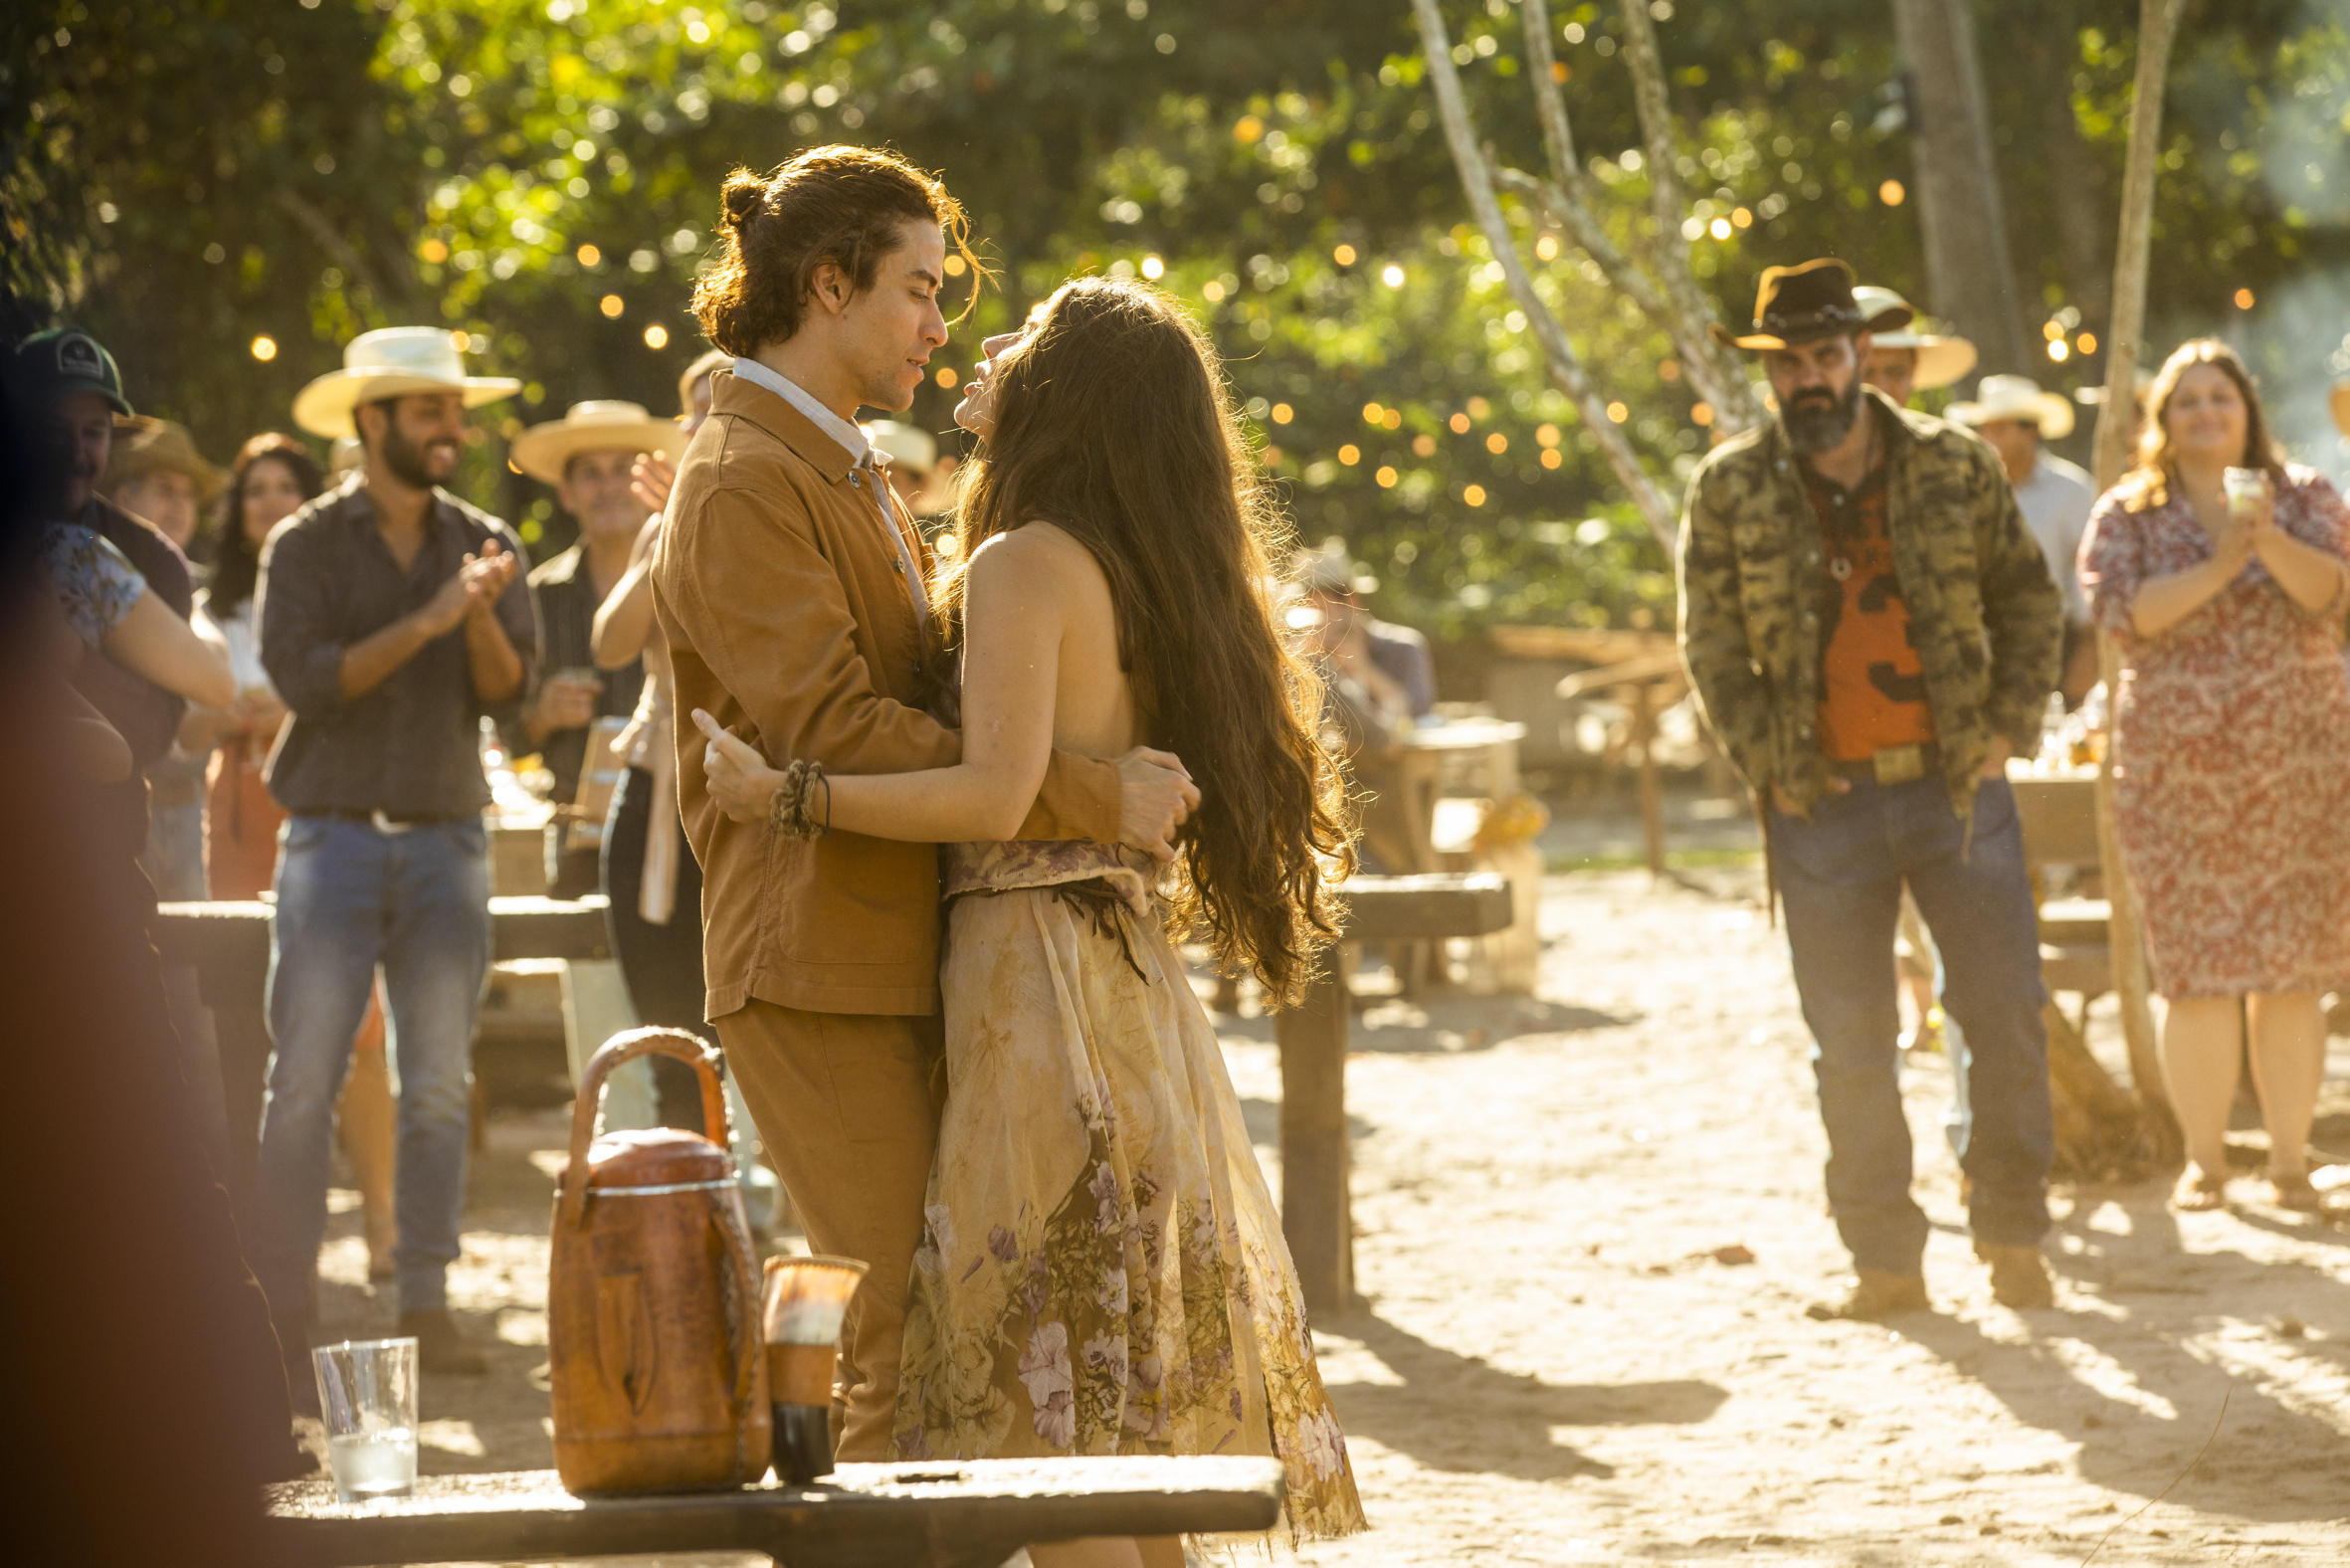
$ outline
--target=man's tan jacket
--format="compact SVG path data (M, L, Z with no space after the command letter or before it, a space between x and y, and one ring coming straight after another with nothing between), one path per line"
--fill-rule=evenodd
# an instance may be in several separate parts
M722 370L715 376L712 413L685 454L651 575L657 619L675 669L679 798L688 840L702 868L706 1015L717 1020L755 999L807 1012L919 1015L936 1010L940 923L937 847L834 832L810 842L783 841L766 826L728 821L707 796L702 737L686 717L697 706L755 743L773 765L808 757L835 774L892 773L948 766L960 759L960 737L916 706L923 640L908 587L874 497L876 475L856 472L851 454L778 395ZM1117 839L1120 782L1114 765L1056 751L1021 837ZM912 548L921 544L908 519L892 509Z

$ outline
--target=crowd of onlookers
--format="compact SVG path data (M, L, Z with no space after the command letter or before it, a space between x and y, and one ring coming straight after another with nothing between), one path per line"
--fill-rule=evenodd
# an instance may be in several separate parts
M677 817L676 706L649 591L664 503L727 357L713 350L684 369L675 417L616 399L581 403L513 439L513 468L551 490L577 540L530 569L513 529L450 491L475 409L515 394L518 381L470 374L456 334L418 326L366 332L294 401L300 435L258 433L220 470L180 425L136 414L115 358L87 331L36 332L8 357L8 403L29 431L34 616L21 661L68 777L89 894L133 983L114 999L160 1053L136 1069L176 1085L196 1164L222 1175L239 1213L216 1215L222 1314L261 1311L238 1290L241 1256L259 1279L294 1399L302 1398L332 1147L338 1132L361 1195L371 1275L391 1282L428 1371L473 1372L485 1364L447 1309L467 1166L473 1037L491 950L486 755L537 756L550 796L546 890L607 897L611 945L640 1021L702 1029L700 882ZM2171 355L2141 394L2131 470L2106 492L2047 447L2071 433L2073 405L2018 375L1989 375L1944 414L1988 443L1943 449L1937 420L1867 438L1850 487L1806 469L1829 549L1902 560L1897 517L1997 473L1960 575L1988 568L2010 503L2043 557L2015 590L2061 599L2062 640L2032 699L2077 707L2099 684L2098 632L2120 653L2121 682L2109 694L2123 868L2144 906L2154 985L2168 1000L2161 1064L2191 1158L2174 1198L2189 1209L2224 1201L2226 1123L2246 1043L2267 1123L2275 1200L2315 1208L2304 1155L2325 1053L2320 995L2350 981L2350 688L2341 651L2350 599L2349 518L2327 481L2282 459L2245 365L2220 342L2199 339ZM1410 863L1378 805L1380 761L1436 701L1427 639L1370 615L1359 570L1335 547L1302 555L1285 589L1288 627L1318 655L1331 728L1366 786L1365 862ZM247 1040L211 1011L192 966L157 967L148 944L158 900L275 899L266 1032ZM1887 654L1875 709L1821 699L1822 790L1916 780L1957 754L1917 674ZM1895 421L1916 392L1956 384L1975 361L1964 340L1925 332L1889 291L1853 289L1838 306L1876 326L1841 400L1856 409L1863 378ZM954 461L925 433L884 420L865 432L909 510L936 514ZM1776 337L1742 338L1791 376L1786 428L1832 420L1834 374ZM1819 663L1880 610L1841 553L1822 573ZM1740 763L1786 814L1789 840L1819 829L1790 787L1784 725ZM1950 976L1912 908L1905 961L1921 1035ZM1999 606L1937 591L1932 614L1996 643ZM1818 927L1798 874L1784 880L1801 985ZM1720 688L1705 693L1717 729L1742 718ZM1905 483L1908 442L1943 467ZM1947 1046L1963 1064L1965 1007L1953 1006ZM1968 845L1990 843L1983 818L1960 816ZM1898 628L1917 626L1920 582Z

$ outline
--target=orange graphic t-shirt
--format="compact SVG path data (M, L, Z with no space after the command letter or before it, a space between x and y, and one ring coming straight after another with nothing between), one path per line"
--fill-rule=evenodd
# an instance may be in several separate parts
M1918 655L1911 636L1909 613L1901 593L1888 533L1886 471L1881 465L1854 491L1806 470L1807 490L1824 533L1828 569L1821 584L1822 680L1817 727L1826 756L1837 762L1863 762L1880 749L1931 741L1935 732Z

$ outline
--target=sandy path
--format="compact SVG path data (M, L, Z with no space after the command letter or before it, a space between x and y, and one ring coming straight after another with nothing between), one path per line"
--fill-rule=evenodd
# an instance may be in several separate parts
M2072 1564L2189 1466L2227 1396L2227 1418L2204 1461L2105 1547L2100 1564L2332 1563L2350 1560L2350 1238L2264 1210L2171 1217L2154 1189L2064 1195L2058 1204L2056 1308L2020 1314L1994 1305L1959 1227L1955 1169L1938 1129L1948 1078L1935 1059L1910 1074L1936 1312L1886 1327L1808 1322L1801 1306L1832 1286L1843 1260L1819 1198L1822 1143L1782 942L1752 904L1750 877L1712 875L1707 892L1625 874L1552 878L1544 906L1552 943L1538 999L1383 1005L1358 1029L1350 1070L1363 1309L1326 1323L1322 1355L1376 1526L1368 1536L1308 1549L1312 1564L1693 1562ZM426 1468L506 1469L549 1464L544 1397L526 1378L542 1356L547 1175L563 1123L544 1114L497 1117L476 1175L456 1301L500 1346L490 1378L427 1384ZM1235 1024L1227 1053L1262 1143L1271 1134L1279 1089L1269 1023ZM360 1286L355 1215L336 1216L328 1311L355 1332L390 1317ZM1750 1250L1752 1266L1714 1261L1728 1247Z

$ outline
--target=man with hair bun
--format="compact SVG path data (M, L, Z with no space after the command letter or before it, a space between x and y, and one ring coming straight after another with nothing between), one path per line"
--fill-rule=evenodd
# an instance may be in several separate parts
M705 710L776 763L805 758L839 774L911 771L956 763L961 737L922 708L940 683L923 545L855 421L860 408L907 409L948 331L938 303L948 239L977 278L963 211L940 183L889 152L831 145L803 153L764 176L738 169L723 186L716 261L695 287L694 312L729 364L712 375L711 415L685 452L653 563L654 610L673 662L678 711ZM885 1459L894 1415L907 1285L937 1132L939 880L935 848L838 833L786 844L768 823L731 823L710 798L700 736L678 724L679 802L703 882L705 1008L814 1249L871 1264L844 1328L838 1415L843 1459ZM1165 859L1193 789L1173 757L1139 748L1112 764L1056 751L1021 838L1119 840Z

